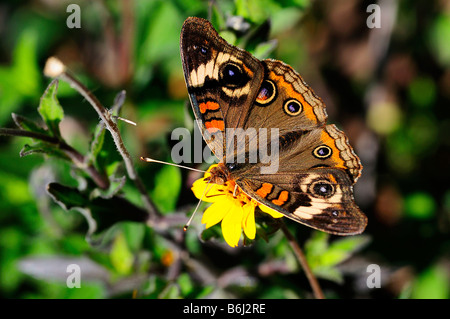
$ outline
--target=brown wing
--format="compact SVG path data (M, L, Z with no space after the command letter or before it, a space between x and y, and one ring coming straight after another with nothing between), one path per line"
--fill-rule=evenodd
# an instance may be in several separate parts
M317 168L306 172L294 173L280 173L263 176L257 176L237 182L244 192L262 204L279 212L291 219L316 229L337 235L353 235L363 232L367 224L367 218L355 203L353 197L352 183L348 175L340 169Z

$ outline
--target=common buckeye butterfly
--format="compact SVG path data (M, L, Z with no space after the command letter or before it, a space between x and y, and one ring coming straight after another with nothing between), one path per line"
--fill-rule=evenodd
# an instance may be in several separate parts
M259 60L247 52L226 42L208 21L197 17L190 17L185 21L181 32L180 47L185 79L193 111L207 145L220 160L219 165L211 171L210 182L222 184L230 180L234 181L244 193L258 202L275 210L295 221L319 230L338 235L349 235L361 233L367 225L367 218L355 203L353 196L353 186L361 174L362 166L358 157L354 152L345 134L334 125L327 124L327 115L324 103L304 81L301 76L288 65L280 61L270 59ZM258 147L271 145L275 141L271 140L266 144L252 143L239 134L250 128L256 128L257 136L260 129L277 129L279 133L277 154L279 161L277 170L269 174L261 173L265 163L248 161L249 154L257 152ZM246 147L245 151L234 148L231 155L228 147L230 136L224 133L230 128L235 129L233 137L235 143L243 142ZM238 163L235 159L244 154L245 161Z

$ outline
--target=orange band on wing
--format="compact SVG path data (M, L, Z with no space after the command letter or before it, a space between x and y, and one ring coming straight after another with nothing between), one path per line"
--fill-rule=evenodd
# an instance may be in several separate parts
M328 176L331 182L335 184L337 184L337 182L335 178L332 174L328 174Z
M335 144L335 140L324 130L321 134L321 139L327 146L331 147L332 151L332 155L331 158L335 163L338 168L346 169L345 161L339 156L340 152L338 148L337 148Z
M295 90L292 84L287 82L282 75L278 75L274 72L270 72L269 77L272 81L273 80L280 89L285 91L284 94L291 98L298 100L302 104L303 108L302 112L306 117L314 123L318 123L318 119L313 110L313 106L308 103L305 99L303 95Z
M206 129L211 133L217 132L218 130L220 131L224 131L224 121L222 120L209 120L211 121L206 121L205 124Z
M200 111L203 115L207 110L218 110L220 106L219 105L217 102L211 101L206 101L208 102L203 102L199 104Z
M273 188L273 185L268 183L263 183L261 187L256 191L257 194L263 198L266 198L271 192Z
M284 204L288 199L289 197L289 193L286 191L282 191L279 195L278 199L272 200L272 204L273 203L278 206L280 206Z

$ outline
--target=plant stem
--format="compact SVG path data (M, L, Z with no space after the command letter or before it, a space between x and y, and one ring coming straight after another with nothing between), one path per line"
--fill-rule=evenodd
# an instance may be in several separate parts
M57 145L59 149L63 151L66 156L79 168L85 170L88 174L101 189L107 189L109 186L109 180L101 174L96 169L93 165L86 165L84 156L71 146L59 139L45 134L18 129L4 128L0 128L0 135L15 136L27 137L46 142L52 144Z
M325 299L324 295L320 286L316 278L312 272L309 266L305 256L300 246L299 246L291 232L289 230L283 221L281 228L283 232L295 254L300 264L303 269L310 284L312 288L314 295L316 299Z
M98 114L108 130L111 134L115 144L124 161L128 176L135 184L141 195L142 200L151 220L155 219L159 214L155 206L148 196L147 191L142 181L136 171L131 157L123 142L120 132L110 113L100 102L95 95L92 94L84 85L73 76L67 72L63 64L57 74L47 74L51 76L55 76L67 82L87 100ZM50 58L47 64L55 62L55 58ZM58 59L56 62L62 64Z

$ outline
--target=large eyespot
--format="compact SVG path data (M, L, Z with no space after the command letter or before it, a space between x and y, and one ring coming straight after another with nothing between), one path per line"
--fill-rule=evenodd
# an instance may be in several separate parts
M313 156L319 159L325 159L329 158L332 154L332 150L329 146L325 145L320 145L313 150Z
M224 85L228 87L238 87L242 85L244 80L244 76L241 67L236 64L232 63L227 63L222 69L220 75L223 86Z
M262 84L260 88L260 90L256 98L256 103L261 106L265 106L269 104L275 99L276 95L276 88L275 84L271 81L269 80L265 80Z
M334 195L335 191L335 187L327 180L321 180L314 182L310 185L310 189L309 190L313 196L321 198L328 198Z
M290 116L295 116L301 113L303 109L302 104L298 101L294 99L289 99L284 103L283 110Z

